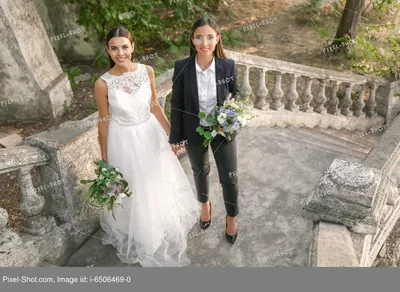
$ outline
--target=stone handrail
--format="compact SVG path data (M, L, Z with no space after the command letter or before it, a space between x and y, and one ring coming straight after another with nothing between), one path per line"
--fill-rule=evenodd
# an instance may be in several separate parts
M373 265L374 261L397 221L400 217L400 197L398 188L400 183L400 116L397 116L376 147L372 150L361 164L335 160L329 168L325 171L303 209L303 216L316 222L314 229L314 240L311 248L310 265L315 266L354 266L369 267ZM332 252L340 250L342 257L331 257Z
M30 172L34 167L47 164L49 160L49 156L44 152L37 148L25 145L11 148L12 149L0 149L0 174L18 170L18 178L21 195L21 212L27 218L26 223L23 227L23 231L28 233L37 235L44 234L55 225L54 218L45 218L42 214L45 204L45 199L41 195L37 193L33 185ZM4 209L2 210L3 218L0 223L0 230L5 229L7 224L7 213Z
M258 84L254 91L256 98L254 103L254 107L260 109L284 110L291 111L316 112L322 114L328 113L334 115L354 116L359 117L367 115L369 118L377 115L375 110L376 104L376 92L379 86L388 86L388 80L378 77L344 73L323 69L257 56L230 51L226 51L227 56L235 60L236 64L245 66L243 74L243 81L240 90L241 99L247 99L252 91L249 80L249 72L250 68L255 68L260 69ZM272 101L270 105L266 102L268 91L265 85L265 73L268 71L275 71L274 86L270 93ZM358 100L354 104L355 110L351 110L352 103L351 96L354 85L361 85L358 90L359 94ZM297 81L300 76L306 78L306 84L303 93L299 94L296 87ZM282 89L282 74L290 74L291 78L290 84L285 92ZM345 96L341 104L337 95L338 90L341 83L346 84L346 89ZM319 91L317 96L312 96L312 81L315 79L319 81ZM331 96L327 97L325 91L330 82L334 83ZM365 92L369 89L369 97L366 103L364 101ZM286 93L286 104L282 104L282 98Z
M252 55L225 50L227 57L233 59L239 67L243 67L239 91L239 100L248 101L253 91L255 96L253 103L256 115L263 116L260 120L263 124L280 126L287 125L314 127L318 125L322 127L333 127L338 129L345 128L351 130L365 130L376 124L383 124L387 119L387 115L390 111L391 104L389 100L393 90L390 83L385 78L344 73ZM253 90L250 84L250 69L258 70L257 85ZM269 91L266 85L268 81L266 75L267 71L275 72L273 79L273 86ZM304 80L304 89L298 93L298 81L301 76ZM290 78L286 89L282 78L284 74L289 74ZM341 99L338 95L339 87L343 84L345 88ZM319 87L314 89L313 80L319 81ZM353 92L358 94L357 100L353 101L352 96ZM167 101L165 109L169 110L170 105ZM230 80L221 80L222 84Z

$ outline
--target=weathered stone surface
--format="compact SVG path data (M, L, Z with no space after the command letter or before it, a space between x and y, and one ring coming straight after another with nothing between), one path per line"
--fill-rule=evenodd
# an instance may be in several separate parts
M386 109L386 121L388 125L391 125L393 121L398 115L400 112L400 80L396 80L398 81L391 82L390 85L383 87L384 92L388 98L383 99L387 100L387 104L385 103L384 102L382 107ZM388 95L387 93L388 89L389 91Z
M27 143L40 148L52 158L49 164L39 167L40 176L44 179L40 182L44 185L52 185L52 187L45 189L41 192L46 199L53 215L61 222L71 224L70 237L75 247L79 247L99 226L97 211L90 208L85 213L83 210L83 197L78 195L81 186L79 180L84 179L91 179L94 175L94 160L100 158L99 145L97 139L97 130L93 124L93 120L97 124L95 114L85 120L55 127L46 132L31 136Z
M391 265L390 266L390 261L388 259L384 258L380 258L378 263L377 263L376 267L390 267Z
M22 137L17 134L8 134L0 133L0 148L4 147L5 148L10 148L15 146L22 145L23 143Z
M45 118L52 118L63 111L63 102L69 104L72 97L72 91L67 74L63 72L48 36L39 15L34 1L15 0L11 2L5 1L0 2L0 28L3 40L0 44L0 66L2 70L0 81L0 95L5 105L0 106L0 121L33 121Z
M0 266L5 267L33 267L40 266L44 263L55 265L61 265L65 263L70 255L74 250L72 243L69 239L68 230L63 226L53 228L52 232L42 236L34 236L24 233L19 236L15 233L7 229L0 233Z
M346 227L340 225L332 224L324 222L320 222L319 225L318 235L317 260L317 267L358 267L359 265L356 254L354 250L350 234Z
M370 167L381 170L387 173L391 178L393 170L397 170L400 159L400 116L397 116L382 137L381 141L374 147L368 155L363 162L364 165Z
M382 257L387 257L386 248L386 242L382 247L380 251L379 252L379 256Z
M394 206L400 198L399 193L399 188L393 185L390 188L388 197L387 204L391 206Z
M46 153L35 147L31 147L27 145L21 145L23 146L18 146L7 149L0 149L0 173L4 173L13 171L18 170L21 166L34 165L41 165L45 164L49 159L49 157Z
M338 116L327 114L323 115L315 112L311 113L300 111L290 111L284 110L280 111L268 110L263 110L253 109L253 114L257 115L257 118L249 121L249 125L258 126L272 126L285 127L289 126L315 128L314 127L341 129L354 130L368 130L377 125L382 125L384 122L384 117L376 116L369 119L362 117L353 117L355 116L348 117L342 115Z
M324 221L342 224L352 229L356 232L366 234L373 234L376 230L377 224L373 214L372 203L373 198L380 179L380 171L366 167L361 164L348 162L341 160L335 159L331 165L324 173L317 184L311 197L303 209L303 216L314 221Z
M2 230L6 227L8 220L8 214L6 210L2 208L0 208L0 230Z

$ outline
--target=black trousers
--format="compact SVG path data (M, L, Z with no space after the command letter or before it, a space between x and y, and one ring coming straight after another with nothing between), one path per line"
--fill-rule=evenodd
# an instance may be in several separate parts
M239 213L238 200L238 194L237 157L237 149L236 140L227 142L224 137L217 135L210 144L218 170L219 180L223 190L223 194L227 215L233 217ZM202 203L206 203L209 198L209 179L210 165L208 151L209 146L205 147L202 145L203 141L191 140L185 145L186 151L190 160L191 166L194 173L194 179L197 191L198 200Z

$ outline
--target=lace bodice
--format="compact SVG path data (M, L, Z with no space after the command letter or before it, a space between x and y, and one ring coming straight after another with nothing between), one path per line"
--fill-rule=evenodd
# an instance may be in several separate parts
M145 64L139 64L137 70L133 71L127 72L119 76L115 76L108 73L103 74L101 78L106 81L108 88L108 102L110 107L111 119L124 126L129 126L139 123L148 119L150 115L151 92L150 83Z

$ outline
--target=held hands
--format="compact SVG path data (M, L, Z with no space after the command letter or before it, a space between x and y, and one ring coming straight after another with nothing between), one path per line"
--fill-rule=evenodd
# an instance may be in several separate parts
M174 144L170 144L171 148L175 155L178 155L185 152L185 144L187 144L187 140L184 140L179 143Z

